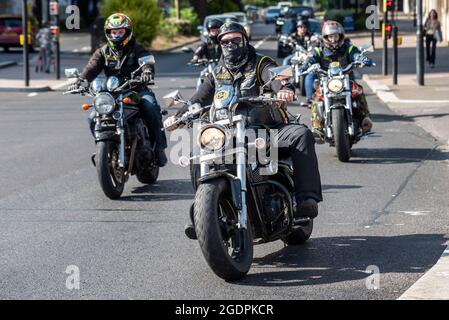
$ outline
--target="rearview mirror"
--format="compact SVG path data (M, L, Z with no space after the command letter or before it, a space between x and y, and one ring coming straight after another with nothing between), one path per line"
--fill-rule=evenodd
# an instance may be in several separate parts
M372 45L370 45L366 44L366 45L361 46L361 49L362 53L367 52L373 52L374 50Z
M79 76L79 70L76 68L68 68L70 69L65 69L65 76L68 78L78 78Z
M185 102L178 89L175 91L171 92L163 97L166 107L169 108L177 105L180 103L185 103Z
M194 52L192 48L188 47L182 47L182 52L187 53L192 53Z
M147 55L149 56L145 56L138 59L139 66L150 65L154 65L155 63L155 59L153 55Z
M277 67L270 69L270 73L272 78L277 79L282 79L289 78L293 76L293 70L291 66L279 66L281 67Z

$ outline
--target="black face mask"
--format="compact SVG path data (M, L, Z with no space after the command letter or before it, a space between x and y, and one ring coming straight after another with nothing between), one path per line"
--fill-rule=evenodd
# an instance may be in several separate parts
M236 69L242 66L246 63L248 50L244 42L239 45L233 43L226 47L222 47L223 57L225 62L228 67L232 69Z

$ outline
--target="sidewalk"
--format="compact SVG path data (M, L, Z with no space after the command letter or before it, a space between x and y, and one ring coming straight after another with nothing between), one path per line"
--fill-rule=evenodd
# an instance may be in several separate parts
M50 74L42 73L35 73L35 67L37 58L37 54L30 55L30 86L26 88L23 73L23 62L8 61L0 64L0 92L38 92L58 90L64 90L74 80L65 78L64 69L69 68L78 68L80 71L85 66L91 54L90 39L90 34L86 33L65 33L61 35L61 51L60 80L56 80L56 75L54 69ZM198 41L199 37L184 37L170 44L165 44L164 50L160 50L150 49L153 54L161 54L175 50L185 45L190 45Z
M363 70L363 79L367 85L388 107L405 118L413 121L434 137L447 150L449 143L449 49L440 45L437 49L436 67L432 69L425 65L425 86L418 86L416 79L416 34L406 31L403 35L403 46L399 47L399 68L398 85L393 85L391 71L391 49L389 53L389 76L381 76L382 54L380 39L376 40L376 52L370 55L377 62L377 67ZM449 247L436 264L398 299L402 300L410 300L449 299ZM370 42L370 38L359 37L352 41L358 45ZM403 20L410 26L411 20Z

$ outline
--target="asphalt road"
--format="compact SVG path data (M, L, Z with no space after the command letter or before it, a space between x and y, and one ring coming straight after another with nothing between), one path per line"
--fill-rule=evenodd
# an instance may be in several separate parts
M87 99L76 96L62 96L60 91L29 96L24 93L0 93L0 298L9 299L283 299L396 299L437 261L445 247L448 227L448 153L429 135L413 124L412 119L401 117L393 113L368 91L368 100L373 114L375 134L354 146L354 156L349 163L339 163L332 148L325 145L317 146L324 192L324 198L311 240L305 245L284 247L282 241L256 246L254 263L246 279L235 283L227 283L216 277L208 267L196 242L185 238L183 231L187 219L187 209L194 197L187 170L171 163L161 170L159 184L144 187L132 176L121 199L113 202L104 196L98 184L95 169L89 161L95 147L87 127L87 115L80 107ZM193 92L198 70L185 68L189 56L180 52L157 56L157 97L179 88L186 98ZM80 290L66 289L67 266L76 265L80 272ZM372 265L380 270L380 281L378 290L370 289L365 283ZM276 44L273 37L259 47L263 52L274 55ZM256 25L255 43L265 37L273 29ZM309 114L307 109L292 106L290 111L303 113L304 122L308 122Z

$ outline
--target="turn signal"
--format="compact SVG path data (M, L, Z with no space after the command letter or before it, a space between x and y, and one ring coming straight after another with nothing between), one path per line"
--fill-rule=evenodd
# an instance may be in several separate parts
M86 111L89 110L90 106L89 104L83 104L82 107L82 109Z
M127 104L131 104L132 103L132 99L130 97L126 97L123 99L123 103Z

